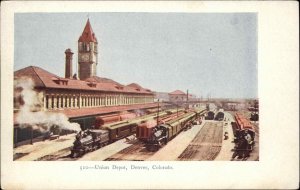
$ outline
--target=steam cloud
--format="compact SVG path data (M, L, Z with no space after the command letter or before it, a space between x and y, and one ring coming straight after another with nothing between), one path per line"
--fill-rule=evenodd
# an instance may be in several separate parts
M42 131L49 131L51 126L57 126L62 129L68 130L79 131L81 130L79 123L70 123L67 116L61 113L49 113L41 111L37 111L33 112L33 110L37 110L42 107L42 103L39 99L37 94L34 90L34 82L29 78L22 78L15 81L15 88L22 88L21 95L24 103L21 107L18 115L16 119L18 123L19 123L21 127L31 127L35 129L38 129Z

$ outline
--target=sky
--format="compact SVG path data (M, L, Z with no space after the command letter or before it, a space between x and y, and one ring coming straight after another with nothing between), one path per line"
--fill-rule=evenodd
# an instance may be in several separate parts
M77 68L78 58L77 44L88 17L98 41L98 57L97 76L109 78L125 85L135 82L154 91L165 92L171 92L178 89L186 92L187 88L195 96L206 98L208 95L213 98L257 98L258 94L257 65L257 15L253 13L108 13L21 13L15 14L14 39L14 70L18 70L28 66L37 66L64 78L65 66L65 50L70 47L74 53L73 60L73 74Z

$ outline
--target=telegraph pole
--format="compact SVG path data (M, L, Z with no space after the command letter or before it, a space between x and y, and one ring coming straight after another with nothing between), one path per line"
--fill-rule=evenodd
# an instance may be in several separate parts
M33 144L33 127L32 126L30 127L31 131L31 144Z
M189 93L187 88L187 96L186 100L187 106L187 110L189 107L189 102L188 104L189 98Z
M158 100L157 113L157 124L158 126L158 122L159 118L158 119L159 115L159 98Z

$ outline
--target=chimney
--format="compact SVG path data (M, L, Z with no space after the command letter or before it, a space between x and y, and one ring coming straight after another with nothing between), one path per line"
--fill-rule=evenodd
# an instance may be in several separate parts
M187 96L186 101L189 101L189 93L187 89Z
M72 78L72 57L74 53L70 50L72 49L66 49L65 54L66 54L65 69L65 78Z

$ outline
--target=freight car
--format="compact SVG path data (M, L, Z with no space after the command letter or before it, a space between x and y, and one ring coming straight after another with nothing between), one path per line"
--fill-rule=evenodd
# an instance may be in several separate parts
M113 123L121 121L128 119L132 119L138 116L136 115L138 114L132 113L128 113L124 112L126 113L117 114L113 114L109 115L99 116L95 118L95 123L94 127L97 129L102 128L100 127L106 124Z
M181 116L186 113L184 110L181 110L175 113L172 113L168 112L169 114L158 118L157 120L150 120L143 122L139 125L138 126L136 130L136 137L140 140L144 142L146 142L149 138L152 132L152 129L159 124L162 124L167 122L171 120Z
M166 144L183 130L186 128L190 127L193 125L193 121L198 120L199 120L201 115L204 114L204 110L201 110L197 111L190 111L176 118L162 124L158 124L157 126L153 127L150 135L147 141L145 147L146 145L147 150L152 151L156 151L161 147Z
M162 117L168 114L166 111L164 111L157 114L157 113L134 118L126 121L121 121L113 123L103 125L100 129L94 130L89 130L81 131L76 135L76 139L73 144L74 145L71 149L71 157L76 157L81 156L87 152L91 151L106 145L115 141L126 137L136 133L136 127L143 122L150 120L156 119L157 116ZM170 111L174 112L173 110Z
M170 114L170 110L165 111L158 113L160 114L155 113L135 118L130 120L117 122L118 123L114 123L102 126L101 129L104 129L109 131L109 137L111 142L121 139L134 134L136 133L136 130L137 126L146 121L150 120L157 119L157 117L163 117L169 114ZM172 114L172 109L171 112Z
M240 113L236 113L235 117L236 121L236 127L237 127L234 139L235 145L234 150L233 148L234 154L233 152L232 159L233 159L237 156L244 159L250 156L250 151L251 153L253 149L255 144L254 142L255 136L255 131L253 127L253 126L248 119L241 114Z

